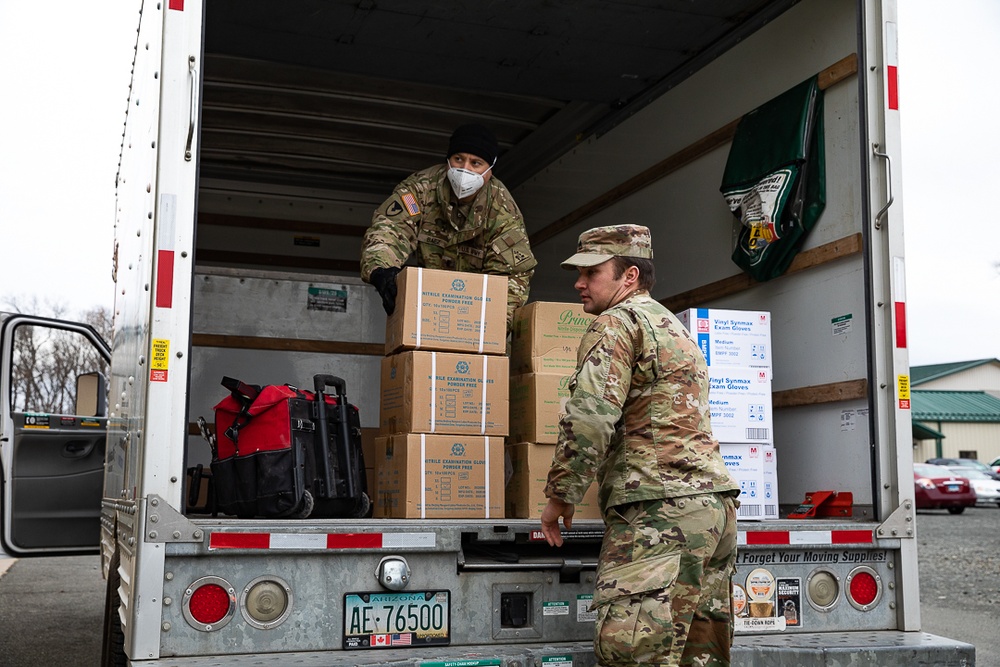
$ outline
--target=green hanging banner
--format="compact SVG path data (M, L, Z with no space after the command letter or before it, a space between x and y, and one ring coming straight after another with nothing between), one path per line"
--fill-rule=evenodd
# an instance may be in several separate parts
M747 114L741 119L732 143L720 189L730 209L741 223L736 245L732 255L733 261L755 279L762 282L780 276L786 271L825 207L825 171L823 117L823 95L814 76Z

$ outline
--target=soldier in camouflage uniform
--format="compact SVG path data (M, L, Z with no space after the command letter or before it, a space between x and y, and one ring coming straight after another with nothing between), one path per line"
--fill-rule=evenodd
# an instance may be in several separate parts
M362 244L361 277L379 290L387 315L394 310L396 292L395 275L415 250L417 265L429 268L504 275L508 277L508 327L515 309L525 303L536 261L530 249L522 215L509 191L492 173L499 148L493 133L481 125L471 124L458 127L450 139L446 163L414 173L399 184L389 198L376 211Z
M735 570L737 482L728 474L710 427L708 367L694 339L671 312L649 295L655 279L649 230L642 226L624 225L592 229L580 235L577 252L562 267L580 270L576 284L586 311L597 316L579 344L578 361L545 491L549 500L540 520L549 545L562 545L559 516L569 530L575 507L596 475L606 530L599 559L593 606L599 613L595 631L595 651L600 665L729 665L732 628L730 577Z

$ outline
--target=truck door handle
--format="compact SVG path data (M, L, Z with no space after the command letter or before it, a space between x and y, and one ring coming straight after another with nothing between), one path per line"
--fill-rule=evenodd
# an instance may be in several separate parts
M188 61L190 84L190 102L189 125L186 141L184 160L189 162L192 158L192 147L195 125L197 114L197 72L195 56L191 54Z
M886 203L879 211L875 217L874 226L876 230L880 230L882 219L894 201L892 190L891 159L887 153L878 151L880 147L878 143L873 143L873 154L877 157L885 159L886 163L886 183L888 199Z
M93 451L96 445L96 440L88 442L81 440L73 440L65 444L62 455L65 458L85 458Z

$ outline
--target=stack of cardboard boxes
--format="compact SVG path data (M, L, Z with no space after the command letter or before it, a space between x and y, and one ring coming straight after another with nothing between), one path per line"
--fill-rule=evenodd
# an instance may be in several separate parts
M501 518L504 510L504 437L508 432L508 393L509 363L506 353L507 278L499 276L407 267L397 277L397 298L394 312L387 322L385 357L382 363L379 437L375 441L375 516L383 518Z
M709 367L711 424L727 467L741 485L739 520L759 520L778 517L776 459L774 447L771 390L772 369L771 358L770 316L769 312L695 308L678 313L678 317L695 337Z
M511 518L539 518L547 502L543 492L558 437L558 424L569 396L568 383L576 367L577 350L582 337L593 319L578 303L533 302L515 311L511 334L510 429L507 450L512 468L512 474L506 489L506 517ZM597 486L592 484L581 503L576 505L575 519L601 518L597 503Z

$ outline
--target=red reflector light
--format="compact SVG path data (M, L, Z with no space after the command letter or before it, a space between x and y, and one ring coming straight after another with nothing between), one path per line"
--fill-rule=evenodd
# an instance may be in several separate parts
M881 592L881 585L875 574L868 568L858 568L850 577L848 588L849 597L854 606L864 609L875 603L879 599Z
M190 600L190 608L191 614L199 623L212 624L216 623L226 616L230 608L230 599L228 593L220 586L216 584L207 584L194 591Z
M234 615L236 604L236 598L234 588L225 580L216 576L207 576L194 581L185 592L183 604L183 613L185 618L192 627L205 632L217 630L226 625Z

